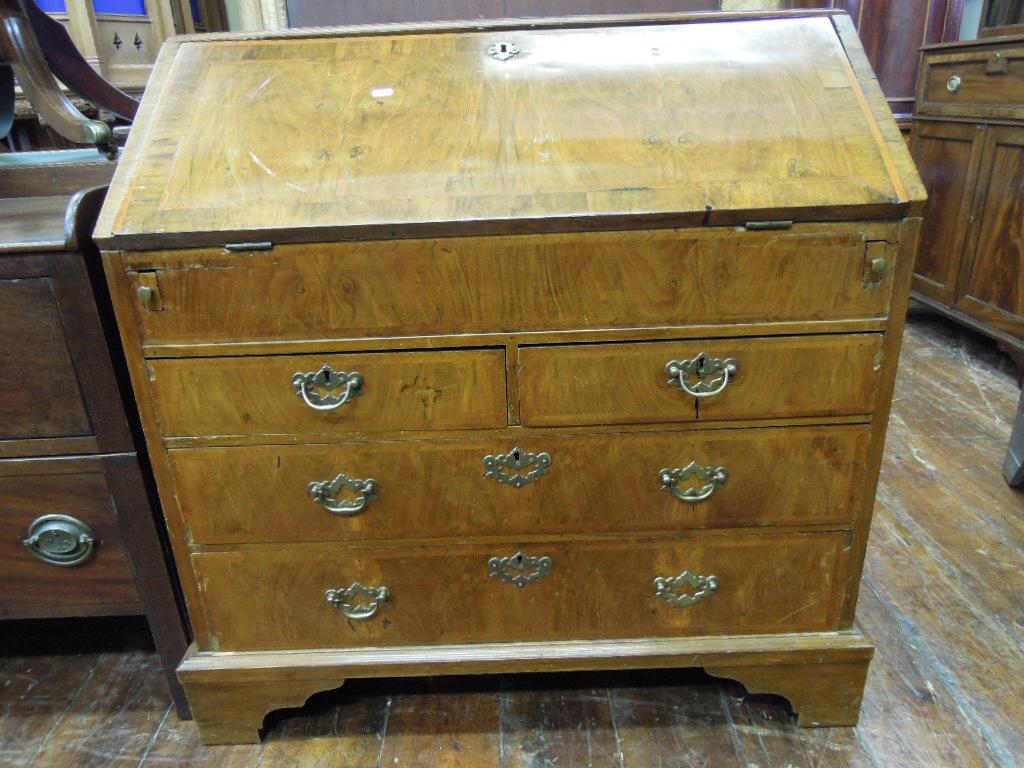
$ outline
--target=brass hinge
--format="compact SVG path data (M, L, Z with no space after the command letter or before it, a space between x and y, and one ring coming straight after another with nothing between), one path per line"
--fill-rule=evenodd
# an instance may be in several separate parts
M256 242L246 242L226 243L224 247L227 251L237 252L242 251L267 251L272 249L275 245L270 241L258 241Z
M754 221L745 223L744 228L751 231L764 230L777 230L790 229L794 222L791 220L769 220L765 221Z

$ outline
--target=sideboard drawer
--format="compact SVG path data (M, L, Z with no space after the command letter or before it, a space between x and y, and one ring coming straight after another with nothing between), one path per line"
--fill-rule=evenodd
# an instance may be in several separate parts
M450 430L501 427L507 425L505 350L480 350L189 359L163 359L149 361L150 379L162 432L166 436L329 434L413 430ZM328 387L322 370L329 365L333 372Z
M891 290L891 268L881 275L871 273L867 252L869 236L886 239L883 225L853 224L795 226L792 230L751 232L723 227L694 230L668 230L314 244L278 246L268 252L230 253L213 249L131 255L127 279L134 290L144 285L158 289L159 305L135 303L145 345L378 337L671 326L747 322L833 320L884 317Z
M200 644L209 650L242 650L668 636L834 630L837 566L844 557L845 532L826 532L558 542L462 544L400 548L332 545L292 545L194 554L192 558L210 637ZM715 585L690 606L659 597L655 579L678 577L689 570L697 585L665 584L666 595L691 594L709 585L696 577L715 577ZM327 590L344 591L356 584L386 592L338 595L339 606L328 602ZM521 552L528 558L550 558L542 564L524 559L519 568L514 557ZM518 576L528 580L522 587L509 580ZM492 563L491 558L510 558L504 563Z
M178 505L195 543L212 544L299 541L421 539L477 536L662 531L734 526L850 524L864 479L868 427L861 425L842 426L525 437L513 443L492 439L175 449L169 452ZM486 475L484 456L509 453L516 446L524 456L549 456L546 472L519 488ZM537 463L506 472L509 477L536 471ZM346 477L328 488L322 486L342 475ZM663 483L662 470L668 470L672 479ZM701 472L722 469L714 478ZM323 487L310 494L311 481Z
M89 614L96 606L104 606L103 613L114 613L121 604L125 613L138 613L139 598L130 564L123 543L111 493L104 472L84 467L95 462L92 458L69 460L57 473L38 473L29 463L10 460L0 465L0 618L10 615L74 615L76 611ZM31 533L38 535L33 549L25 544ZM83 464L81 471L76 471L75 462ZM74 540L83 533L87 539Z
M975 115L979 109L994 111L993 116L1024 117L1024 47L1015 47L951 53L938 53L926 52L923 59L923 100L919 111L929 113Z
M812 336L716 339L657 342L520 347L517 367L522 424L532 426L553 426L800 417L866 414L873 411L883 338L880 333Z

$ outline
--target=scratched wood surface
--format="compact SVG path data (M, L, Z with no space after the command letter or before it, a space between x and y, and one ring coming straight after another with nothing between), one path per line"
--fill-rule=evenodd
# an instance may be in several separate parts
M472 227L494 228L498 222L574 228L583 219L639 214L648 219L669 215L681 224L709 220L744 221L747 212L786 211L770 218L845 218L854 210L874 214L921 201L920 189L902 143L890 144L871 111L877 83L860 69L861 46L838 35L830 17L743 19L696 25L683 15L671 24L595 27L577 20L553 29L514 29L386 35L378 29L293 34L284 42L271 33L256 39L174 41L165 45L95 234L104 247L179 245L185 233L191 245L219 245L241 233L280 244L399 231L465 232ZM455 132L438 114L464 115ZM518 52L501 60L488 53L495 46ZM285 120L277 106L283 98L290 105Z
M349 682L341 691L317 694L302 711L272 714L264 744L235 747L201 747L195 725L176 720L143 625L108 619L81 624L0 624L0 764L7 766L355 766L611 766L616 768L667 766L875 766L1018 766L1024 749L1024 629L1020 621L1024 588L1024 496L1003 483L999 469L1019 394L1011 364L987 340L936 318L912 318L906 336L858 612L858 623L877 646L858 729L798 730L782 699L766 696L744 698L742 686L692 671L543 675Z

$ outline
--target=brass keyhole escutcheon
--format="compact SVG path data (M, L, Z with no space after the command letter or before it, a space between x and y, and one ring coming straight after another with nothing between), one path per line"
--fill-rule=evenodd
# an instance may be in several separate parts
M499 61L505 61L520 53L519 47L514 43L507 41L500 41L491 45L488 49L488 55Z

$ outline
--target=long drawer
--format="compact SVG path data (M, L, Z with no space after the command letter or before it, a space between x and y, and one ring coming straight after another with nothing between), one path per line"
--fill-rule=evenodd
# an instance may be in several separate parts
M604 540L491 544L450 544L443 547L391 548L329 544L251 547L240 551L209 552L192 555L210 637L200 639L201 649L220 651L481 642L833 630L837 568L844 556L844 532L679 537L673 540L620 538Z
M693 340L657 342L520 347L517 369L522 424L532 426L554 426L770 418L867 414L873 410L880 367L883 338L882 334L848 334L838 335Z
M479 237L276 246L268 252L234 253L211 249L130 255L131 288L154 288L154 299L136 305L136 316L146 345L455 334L884 317L891 290L891 271L871 272L867 238L886 238L882 224L853 224L799 225L788 231L749 232L733 228ZM883 246L873 255L892 258L891 247Z
M980 115L1021 119L1024 113L1024 46L998 46L948 53L933 51L926 52L922 61L922 97L919 107L919 112L953 115Z
M344 434L398 430L449 430L501 427L507 425L505 351L484 348L479 350L188 359L162 359L149 361L150 380L162 433L166 436L280 435L289 434Z
M177 449L170 452L176 499L194 542L206 544L347 540L369 540L673 530L736 526L850 524L865 476L868 427L798 427L692 432L530 436L513 442L487 439ZM523 466L488 468L485 456L504 456L514 464L516 448Z

